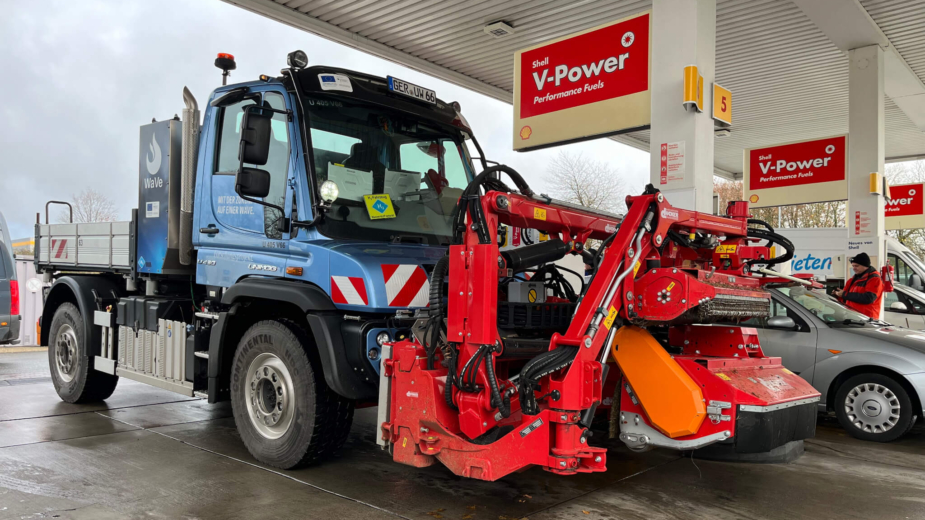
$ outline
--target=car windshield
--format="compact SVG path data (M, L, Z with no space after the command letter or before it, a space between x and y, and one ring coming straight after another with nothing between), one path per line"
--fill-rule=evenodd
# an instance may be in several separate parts
M340 98L329 97L312 93L305 98L311 129L315 179L318 189L326 181L333 181L338 187L338 196L319 227L321 233L331 237L399 243L404 242L438 245L449 243L451 235L451 217L457 201L471 178L471 169L461 134L451 127L413 117L396 110Z
M905 285L900 286L900 291L903 292L912 298L916 299L924 303L925 303L925 293L922 292ZM899 286L900 284L895 284Z
M822 289L809 289L802 285L779 287L774 288L788 297L826 323L833 327L846 326L876 326L883 322L877 322L862 314L848 308L834 298L828 295Z
M915 254L910 251L906 251L903 255L903 259L915 265L917 270L920 272L925 272L925 265Z

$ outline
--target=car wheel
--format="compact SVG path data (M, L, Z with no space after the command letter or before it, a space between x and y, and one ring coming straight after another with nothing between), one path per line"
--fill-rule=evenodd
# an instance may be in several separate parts
M306 349L312 344L307 332L296 324L287 320L271 321L260 321L248 329L241 338L233 360L231 392L232 409L238 431L251 454L261 462L278 468L289 469L307 465L332 454L343 445L347 438L353 418L354 402L335 393L326 385L319 360Z
M104 400L112 395L118 382L118 377L91 369L90 364L90 354L84 342L84 322L78 308L73 303L64 303L57 308L52 320L48 345L48 360L54 388L63 402L78 403Z
M890 442L898 439L910 429L916 415L909 395L900 383L891 377L880 374L870 373L853 376L841 384L837 392L835 405L837 419L850 435L863 440L879 442Z

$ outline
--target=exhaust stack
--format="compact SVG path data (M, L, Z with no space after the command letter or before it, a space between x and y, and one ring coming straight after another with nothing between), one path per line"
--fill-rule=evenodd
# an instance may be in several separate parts
M183 97L186 107L182 112L182 151L181 184L180 225L179 260L182 265L190 265L192 261L193 196L196 178L200 128L200 114L196 99L187 87L183 88Z

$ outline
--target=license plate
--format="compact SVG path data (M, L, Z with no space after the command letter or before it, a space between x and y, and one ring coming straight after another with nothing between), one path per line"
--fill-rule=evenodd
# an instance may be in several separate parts
M427 89L390 76L388 76L388 80L389 90L417 99L431 103L436 104L436 96L435 91Z

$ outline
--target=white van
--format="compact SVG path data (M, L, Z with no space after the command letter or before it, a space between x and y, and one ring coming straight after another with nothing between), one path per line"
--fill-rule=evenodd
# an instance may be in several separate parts
M809 229L776 229L777 232L785 236L794 243L796 250L791 265L791 273L812 273L822 280L829 278L845 278L848 266L847 237L847 228L811 228ZM886 242L888 261L895 269L895 281L920 291L925 291L925 263L909 249L893 238L887 237Z

